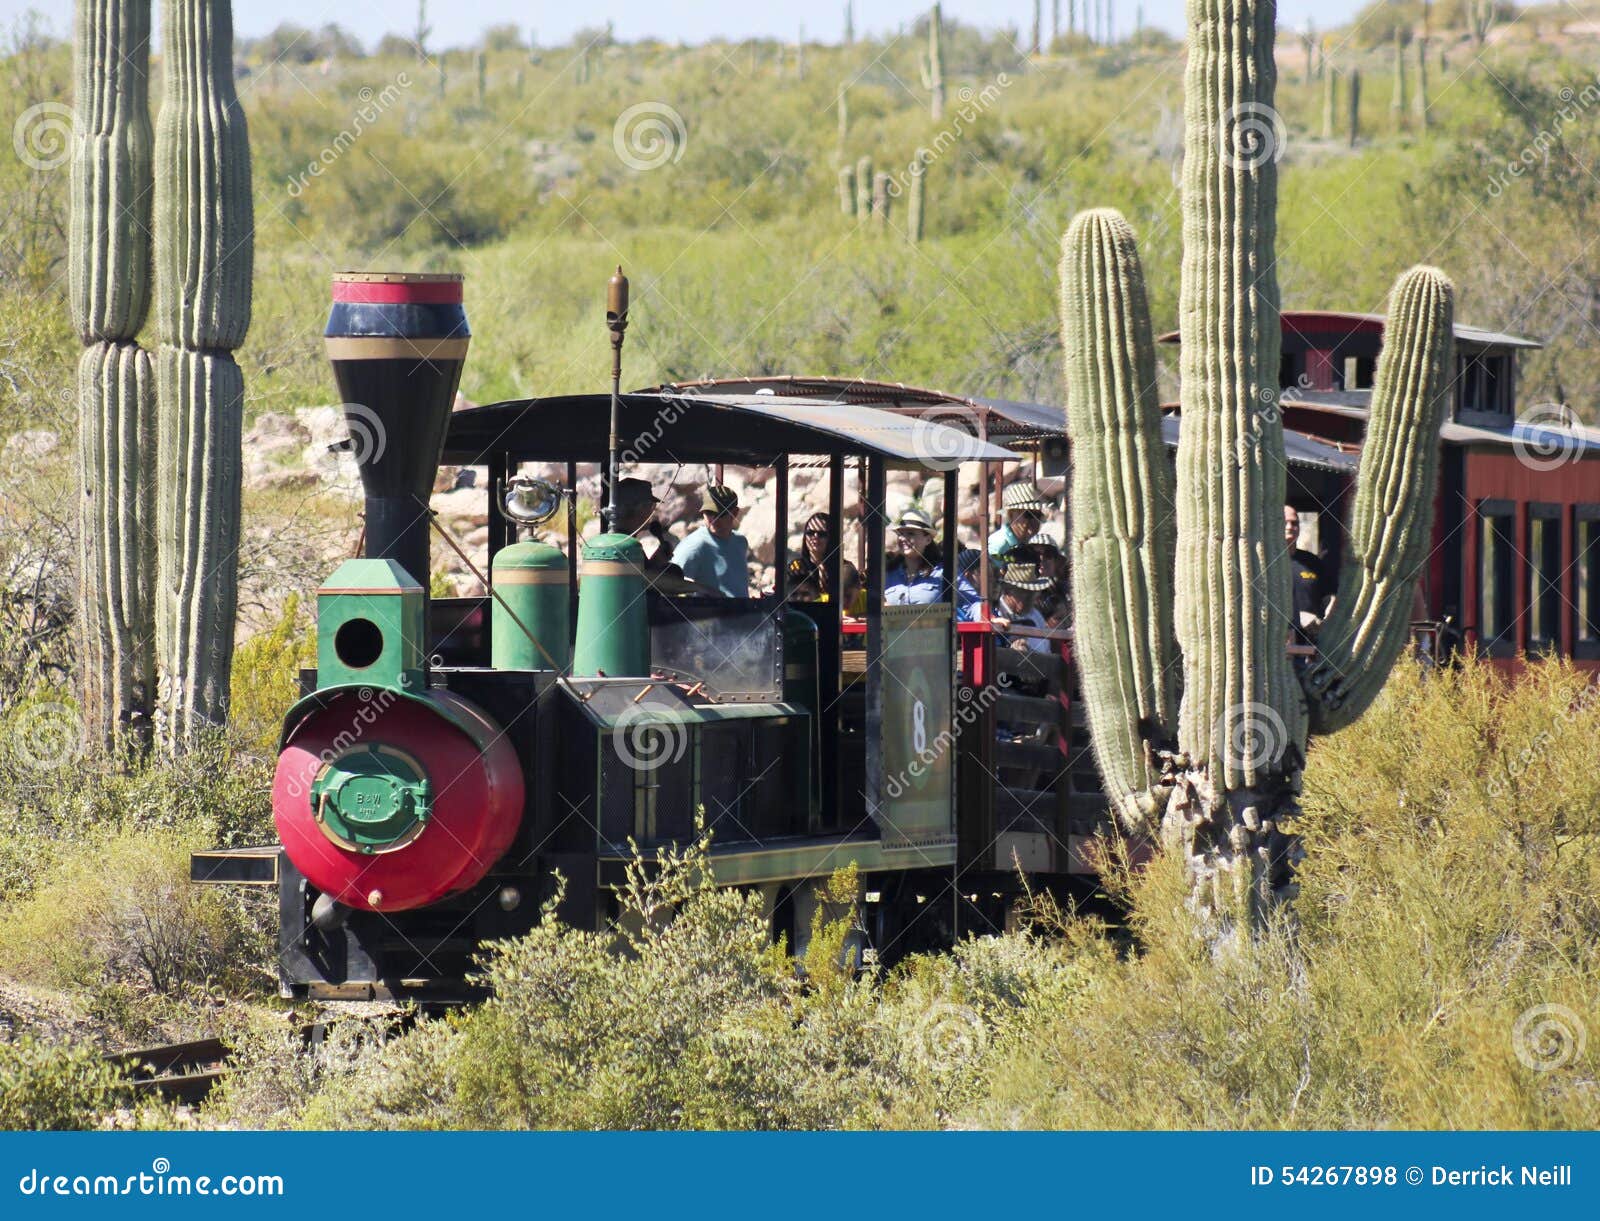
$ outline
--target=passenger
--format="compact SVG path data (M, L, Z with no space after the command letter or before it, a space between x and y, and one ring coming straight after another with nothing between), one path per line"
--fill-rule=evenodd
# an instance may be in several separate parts
M901 512L894 524L899 555L898 563L885 574L885 605L911 605L936 603L942 599L944 574L940 549L934 539L932 518L919 506L911 505ZM958 574L955 589L955 617L961 621L970 621L978 602L978 593L970 582Z
M803 603L814 603L822 600L821 590L817 582L813 577L807 576L791 587L788 596L791 601Z
M1035 604L1038 593L1050 589L1051 581L1041 573L1038 561L1013 559L1004 566L1001 575L1001 591L994 610L994 621L1003 630L1014 625L1043 628L1049 626ZM1052 641L1029 637L1017 637L1004 642L1017 650L1045 653L1053 652Z
M1051 628L1070 626L1070 606L1065 557L1052 539L1041 533L1027 547L1012 551L1013 557L1019 559L1034 559L1039 565L1040 575L1050 582L1049 587L1036 595L1035 608Z
M1293 584L1293 599L1294 619L1292 640L1299 644L1313 644L1329 610L1333 592L1330 588L1323 564L1319 557L1297 546L1301 532L1299 513L1292 505L1284 505L1284 538L1291 552L1290 559Z
M807 579L815 581L819 593L816 601L831 602L831 562L834 546L831 516L824 512L816 512L807 519L802 530L801 554L790 559L786 570L789 588L796 588ZM847 560L841 562L842 579L846 590L845 604L848 614L864 614L864 595L860 594L860 575L854 565ZM862 601L859 610L850 592L852 579Z
M748 542L736 529L740 509L736 492L726 485L712 484L707 487L707 502L702 509L703 526L686 537L673 556L685 575L698 584L732 598L746 598L749 592Z
M866 594L860 572L853 563L845 561L842 568L843 604L846 615L857 618L864 617L866 613Z
M1002 495L1005 523L990 535L987 548L991 559L1001 565L1014 549L1029 542L1038 532L1045 518L1053 512L1054 507L1031 481L1019 481L1006 485Z
M655 507L658 502L648 481L631 477L618 480L616 487L616 522L613 527L614 532L653 539L657 545L654 553L646 555L642 573L652 587L662 594L672 595L714 592L687 579L678 565L672 562L674 551L674 540L655 516Z

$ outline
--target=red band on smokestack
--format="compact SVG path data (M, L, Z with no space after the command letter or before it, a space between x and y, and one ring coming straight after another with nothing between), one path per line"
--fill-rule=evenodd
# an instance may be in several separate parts
M373 304L459 304L463 302L463 284L459 281L434 281L415 283L335 280L332 286L333 302Z

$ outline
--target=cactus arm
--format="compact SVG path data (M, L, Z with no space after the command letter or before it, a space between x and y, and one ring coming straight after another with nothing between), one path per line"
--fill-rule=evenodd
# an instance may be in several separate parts
M1171 744L1176 722L1176 670L1172 615L1175 520L1173 477L1162 438L1154 352L1144 278L1133 231L1115 210L1093 210L1078 215L1064 236L1061 266L1062 336L1067 393L1067 429L1073 452L1071 559L1074 576L1075 654L1095 753L1107 794L1128 830L1154 828L1168 797L1153 752Z
M1435 268L1417 267L1403 274L1394 286L1358 473L1355 500L1335 603L1318 637L1318 656L1304 677L1314 733L1329 733L1354 721L1374 699L1408 640L1414 590L1427 558L1440 457L1439 430L1445 412L1453 363L1453 289L1449 280Z
M1277 407L1280 345L1279 296L1275 273L1276 153L1269 124L1275 83L1273 52L1275 5L1269 0L1189 0L1190 51L1186 74L1186 148L1182 183L1184 256L1180 292L1182 430L1178 455L1176 629L1183 656L1184 693L1180 711L1179 745L1192 764L1223 790L1255 789L1289 768L1287 747L1304 745L1304 704L1284 647L1290 628L1290 573L1280 531L1287 476L1281 422ZM1276 739L1267 753L1237 747L1254 736Z
M134 340L145 321L150 295L151 152L152 134L148 113L148 55L150 20L148 5L137 0L100 0L78 4L75 26L75 93L77 116L71 178L72 212L69 252L70 306L81 341Z

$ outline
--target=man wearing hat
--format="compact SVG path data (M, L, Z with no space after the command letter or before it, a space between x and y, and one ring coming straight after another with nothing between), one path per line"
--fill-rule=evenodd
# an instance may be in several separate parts
M674 562L674 540L655 516L655 507L658 501L649 482L640 478L631 477L618 480L616 487L616 521L612 527L614 532L626 534L642 539L647 536L654 539L657 545L653 554L647 556L643 568L644 577L657 592L669 595L712 592L686 578L680 566Z
M1054 507L1031 481L1016 481L1005 486L1002 496L1005 524L991 534L988 541L988 552L995 562L1002 563L1014 549L1029 542L1038 532L1045 518L1052 513Z
M736 492L726 485L710 484L706 490L707 500L702 509L703 527L691 533L676 550L674 558L686 577L727 597L748 598L748 542L736 529L740 509Z
M1023 547L1013 552L1013 557L1003 565L1000 576L1001 592L996 604L994 618L1000 629L1015 625L1043 628L1049 625L1036 606L1037 595L1051 588L1053 582L1041 570L1038 559ZM1042 653L1051 651L1051 641L1030 637L1020 637L1007 642L1014 648Z
M932 517L914 502L905 508L894 520L895 546L898 552L897 562L885 574L884 600L886 605L910 605L931 604L942 600L944 571L941 551L934 538ZM979 598L977 591L959 571L954 588L956 618L963 622L971 620Z

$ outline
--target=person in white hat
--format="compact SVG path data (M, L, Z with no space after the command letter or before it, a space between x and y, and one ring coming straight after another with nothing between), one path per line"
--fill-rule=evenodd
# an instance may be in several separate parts
M942 600L944 573L942 555L934 536L934 524L929 514L914 502L902 510L893 523L897 561L886 573L884 595L885 605L912 605L931 604ZM964 576L958 576L954 590L956 618L961 621L971 621L979 600L978 592Z
M990 535L987 549L992 560L1001 564L1012 550L1027 543L1038 533L1043 522L1053 511L1054 507L1031 481L1017 481L1005 486L1002 496L1002 504L1005 515L1005 523Z

